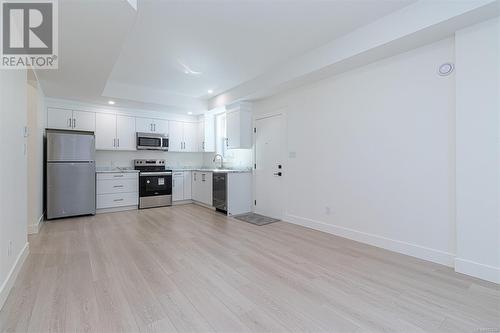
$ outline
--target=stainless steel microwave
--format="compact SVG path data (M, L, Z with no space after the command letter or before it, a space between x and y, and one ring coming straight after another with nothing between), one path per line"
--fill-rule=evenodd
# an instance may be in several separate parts
M137 132L137 150L155 150L168 151L169 141L168 137L164 134L150 133L143 133Z

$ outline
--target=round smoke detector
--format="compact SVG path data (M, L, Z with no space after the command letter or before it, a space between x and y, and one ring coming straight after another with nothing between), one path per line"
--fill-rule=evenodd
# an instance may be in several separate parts
M441 76L446 76L450 75L453 71L454 69L454 65L451 63L445 63L441 65L440 65L438 69L438 74Z

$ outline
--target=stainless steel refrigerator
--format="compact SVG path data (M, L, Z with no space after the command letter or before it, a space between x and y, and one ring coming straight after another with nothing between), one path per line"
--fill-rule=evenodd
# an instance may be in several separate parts
M96 207L95 188L95 138L93 133L89 132L81 132L57 130L46 130L46 199L47 219L51 219L65 217L82 215L95 214Z

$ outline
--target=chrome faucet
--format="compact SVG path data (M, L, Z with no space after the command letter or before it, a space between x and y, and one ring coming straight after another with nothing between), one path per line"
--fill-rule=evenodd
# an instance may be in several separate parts
M213 159L213 163L215 163L218 156L219 158L220 156L220 167L218 168L222 169L223 167L223 156L220 154L216 154Z

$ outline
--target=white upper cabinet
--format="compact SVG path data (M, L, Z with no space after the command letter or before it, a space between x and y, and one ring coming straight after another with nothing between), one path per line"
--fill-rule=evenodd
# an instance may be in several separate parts
M134 117L118 115L116 118L116 136L117 140L116 145L116 149L121 150L136 150L136 125Z
M182 151L189 152L197 152L198 150L198 125L197 123L185 122L183 125L184 148L184 150Z
M136 128L137 132L146 133L153 133L153 127L151 119L147 118L142 118L136 117Z
M72 115L73 111L72 110L53 108L48 108L47 121L47 127L53 129L68 129L68 130L72 129Z
M184 144L183 135L183 124L185 123L178 121L169 121L169 151L178 152L183 151Z
M247 149L252 147L252 115L250 105L249 103L236 103L226 107L226 128L227 140L226 144L228 149L241 149L245 148Z
M53 129L77 130L84 131L95 131L95 112L77 111L67 109L53 108L48 108L47 117L47 127Z
M198 123L198 151L203 152L215 152L215 117L212 115L205 115Z
M95 131L95 121L96 117L94 112L90 112L78 111L74 110L73 113L73 129L75 130L86 131Z
M198 130L197 123L186 122L178 121L169 121L169 151L176 152L194 152L198 151Z
M96 150L136 150L136 138L135 119L134 117L102 113L96 113L96 128L95 132L96 140Z
M156 119L153 120L153 125L154 133L158 133L162 134L169 135L169 128L168 121L164 120Z
M144 118L136 117L136 128L137 132L150 133L155 133L168 135L169 130L168 127L168 121L166 120L156 119Z
M116 115L112 114L98 113L97 112L96 117L95 145L97 150L114 150L116 147Z

